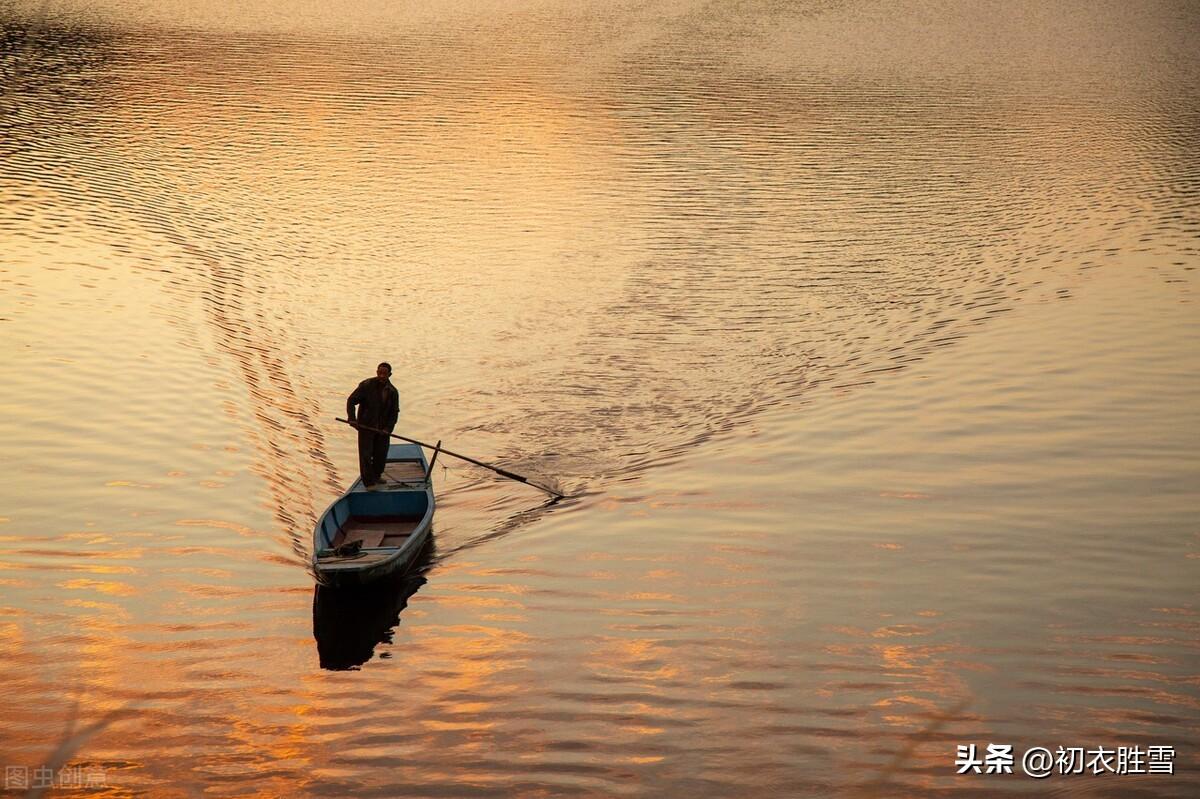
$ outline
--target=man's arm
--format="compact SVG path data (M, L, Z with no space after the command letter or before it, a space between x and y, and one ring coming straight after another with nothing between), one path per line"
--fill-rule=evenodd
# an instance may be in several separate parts
M347 399L346 409L347 419L352 423L356 421L356 417L355 406L362 402L362 384L360 383Z
M399 402L398 395L398 391L393 388L390 398L386 421L386 428L389 432L393 432L398 419Z

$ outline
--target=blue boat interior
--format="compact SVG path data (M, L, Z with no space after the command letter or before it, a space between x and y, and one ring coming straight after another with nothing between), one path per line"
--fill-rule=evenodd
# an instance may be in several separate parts
M424 478L427 465L419 446L391 445L385 475L388 481L384 488L367 490L358 480L348 493L337 500L321 518L319 549L332 548L357 541L365 548L400 546L418 527L430 509L430 501Z

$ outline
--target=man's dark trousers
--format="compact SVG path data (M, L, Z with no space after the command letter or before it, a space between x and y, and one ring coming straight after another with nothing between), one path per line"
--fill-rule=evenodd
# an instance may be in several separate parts
M389 436L359 429L358 434L358 442L360 469L360 475L365 486L378 482L384 470L390 441Z

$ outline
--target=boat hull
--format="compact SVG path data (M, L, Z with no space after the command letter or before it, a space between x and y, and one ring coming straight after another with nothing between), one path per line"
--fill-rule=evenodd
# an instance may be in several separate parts
M431 484L426 478L428 465L420 446L394 443L389 449L385 484L368 490L359 479L324 511L314 529L312 564L314 576L321 584L333 587L363 586L408 571L426 545L432 533L432 520L435 502Z

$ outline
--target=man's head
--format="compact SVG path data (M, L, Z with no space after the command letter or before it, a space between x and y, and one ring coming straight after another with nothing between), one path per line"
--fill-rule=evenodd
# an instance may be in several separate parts
M385 381L390 377L392 370L390 364L386 362L382 362L377 366L376 375L380 381Z

